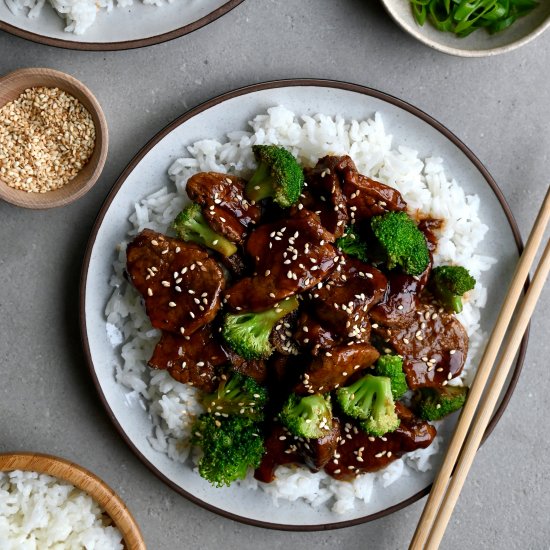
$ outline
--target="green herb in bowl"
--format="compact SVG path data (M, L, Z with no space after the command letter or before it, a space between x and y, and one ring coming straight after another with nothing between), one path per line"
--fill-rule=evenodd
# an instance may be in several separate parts
M504 30L514 23L517 18L524 16L539 4L536 0L411 0L412 8L416 21L423 26L427 18L439 31L452 32L463 38L479 28L485 28L490 33L495 33Z

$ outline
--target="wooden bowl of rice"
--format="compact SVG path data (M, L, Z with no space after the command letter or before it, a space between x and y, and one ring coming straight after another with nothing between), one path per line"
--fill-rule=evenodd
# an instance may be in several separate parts
M145 550L146 548L141 532L135 520L123 501L109 486L95 475L82 467L64 459L48 455L31 453L0 453L0 496L2 492L2 483L4 483L4 492L7 481L3 479L1 473L10 473L14 477L13 483L23 483L20 473L31 472L37 474L45 474L54 478L54 483L67 483L86 494L80 496L81 500L89 496L97 503L108 521L112 526L117 528L122 538L123 547L127 550ZM72 507L74 517L74 502L72 502ZM36 501L34 509L36 513ZM59 498L59 494L55 498Z
M83 196L97 181L105 164L108 148L108 130L106 120L98 101L86 86L71 76L53 69L41 68L27 68L12 72L0 78L0 199L21 207L36 209L44 209L67 205Z

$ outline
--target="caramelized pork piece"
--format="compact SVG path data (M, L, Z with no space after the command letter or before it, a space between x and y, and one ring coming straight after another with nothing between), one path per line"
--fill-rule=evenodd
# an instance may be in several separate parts
M406 325L401 327L387 328L383 327L373 328L377 335L384 339L385 343L397 353L403 357L403 367L409 387L413 389L426 386L435 387L446 385L449 380L458 376L461 372L466 359L468 348L468 336L463 326L454 316L445 312L433 305L423 303L419 308L410 322Z
M251 360L246 360L228 348L226 351L229 361L231 365L231 369L239 373L250 377L260 384L264 383L267 377L267 369L265 361L261 359Z
M148 365L155 369L167 370L172 377L180 382L195 386L209 393L213 391L217 385L216 376L216 367L220 366L227 362L227 355L223 349L212 336L210 327L206 326L195 332L190 336L181 336L167 332L163 332L160 340L156 346Z
M306 440L308 439L298 438L297 443L298 452L302 455L305 464L313 471L318 471L324 467L333 457L337 449L340 438L340 434L341 430L338 418L333 417L331 429L322 438Z
M191 200L201 205L203 209L203 214L214 231L223 235L233 242L240 244L243 243L250 225L258 222L262 213L259 207L248 202L244 197L245 181L237 176L213 172L203 172L193 175L187 182L186 191Z
M314 357L312 361L301 378L300 382L295 386L294 391L299 394L316 393L326 393L345 384L350 376L371 366L379 357L378 351L369 344L354 344L349 345L337 346Z
M365 433L357 426L350 423L345 424L341 433L340 442L332 460L325 467L325 471L334 478L341 480L349 480L362 473L377 471L406 453L421 448L427 448L432 442L436 434L436 428L428 423L418 419L402 404L398 403L395 409L402 422L397 430L380 437L374 437Z
M424 233L429 251L433 254L437 247L437 237L435 232L443 227L444 221L439 219L431 218L426 218L419 221L418 228Z
M241 279L226 292L227 307L235 311L262 311L270 308L283 299L312 288L326 277L335 267L340 258L332 243L335 237L321 226L318 216L306 210L302 210L294 217L262 225L252 232L246 244L246 251L250 257L254 259L256 275Z
M397 271L393 271L388 274L388 283L387 290L381 302L370 310L370 318L374 323L388 327L403 327L409 325L416 315L416 311L420 305L420 293L427 283L430 267L420 277L416 277L402 273Z
M314 313L306 310L301 312L298 320L297 327L294 337L300 346L310 350L313 355L317 355L323 349L331 348L341 343L341 339L328 328L321 323Z
M226 287L222 271L218 265L199 245L188 243L145 229L127 246L127 271L130 280L144 298L146 311L154 327L179 334L190 335L201 327L213 320L220 307L222 290Z
M370 312L371 321L387 327L403 327L408 325L413 319L420 304L420 297L422 292L427 285L432 268L433 258L432 253L436 247L436 240L428 225L424 225L422 230L426 236L426 240L428 244L430 261L427 267L421 275L417 276L409 275L398 270L393 270L387 275L388 284L384 298Z
M323 438L312 439L297 438L278 422L273 423L269 434L265 441L266 450L261 463L255 472L254 477L260 481L270 483L276 478L275 471L277 466L294 463L305 464L313 471L318 471L330 462L337 450L340 437L340 421L336 418L332 418L332 427Z
M272 424L270 431L264 441L266 450L259 467L255 470L254 475L255 479L267 483L271 483L275 478L275 469L280 465L302 462L300 452L299 454L295 444L290 440L294 437L280 424L276 422Z
M319 215L322 225L337 238L342 236L349 220L345 198L342 191L341 184L343 177L342 172L346 165L348 157L326 156L318 161L317 165L312 169L304 170L305 184L298 209L305 208Z
M316 316L324 326L330 327L331 331L343 339L353 339L361 341L368 341L370 330L368 319L368 312L373 305L379 302L384 295L387 284L387 280L384 274L377 269L357 259L349 257L343 259L325 282L317 286L310 294L310 305Z
M358 172L352 159L348 156L339 157L326 157L319 162L333 163L333 169L339 176L343 193L347 200L347 207L352 223L360 222L373 216L382 214L391 211L405 210L407 206L400 193L395 189L380 182L371 179Z

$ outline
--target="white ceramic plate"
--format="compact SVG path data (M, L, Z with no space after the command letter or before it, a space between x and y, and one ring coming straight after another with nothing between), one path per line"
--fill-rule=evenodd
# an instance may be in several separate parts
M271 82L238 90L209 101L176 120L147 144L121 175L103 206L91 236L84 264L81 291L81 318L84 346L101 399L121 435L151 470L179 492L209 509L237 520L268 527L301 530L340 527L376 518L408 504L426 493L433 478L433 472L405 476L385 490L377 492L373 500L342 516L335 515L325 508L316 510L301 502L287 503L275 508L270 497L262 492L241 491L237 488L214 489L186 466L173 462L165 455L153 450L146 438L152 427L147 414L138 404L129 404L125 397L127 390L115 382L113 368L117 358L107 336L104 309L112 290L108 283L112 270L116 244L123 240L129 228L127 220L135 202L165 185L172 186L166 171L174 159L182 155L185 146L203 138L222 138L228 131L247 128L247 122L270 107L281 104L297 113L312 115L319 112L358 119L367 118L377 111L382 114L386 131L394 136L394 144L408 145L420 151L421 156L435 155L445 158L446 170L460 181L468 192L478 194L481 199L480 217L491 228L479 252L499 256L499 262L484 281L489 293L488 306L483 312L482 329L489 332L518 258L519 239L515 222L497 186L476 157L452 134L429 116L408 104L374 90L354 85L336 82L303 80ZM512 391L521 366L522 352L520 358L492 425L496 422Z
M449 54L466 57L478 57L495 55L513 50L529 42L538 36L550 26L550 3L546 0L541 0L540 5L526 16L519 19L507 29L499 33L492 35L481 29L464 38L458 38L452 33L439 31L427 21L423 26L418 25L414 18L409 0L382 0L383 5L391 16L400 27L416 39L435 49Z
M33 41L49 45L73 49L92 50L111 50L128 49L150 45L169 40L193 31L211 22L240 4L244 0L175 0L170 4L166 1L164 7L158 7L142 4L141 0L134 0L134 5L129 7L116 7L109 14L104 11L99 12L95 23L82 35L64 32L65 23L47 2L38 18L29 19L23 12L19 15L14 15L5 5L4 0L0 0L0 29Z

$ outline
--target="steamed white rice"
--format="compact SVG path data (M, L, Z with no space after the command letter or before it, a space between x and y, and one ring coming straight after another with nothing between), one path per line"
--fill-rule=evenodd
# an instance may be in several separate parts
M362 121L334 118L320 114L313 117L296 115L281 105L253 118L250 132L236 131L228 134L223 142L211 139L200 140L187 148L188 155L175 161L168 171L175 188L164 188L145 198L136 197L135 210L130 217L131 227L127 240L146 227L163 232L188 200L185 191L186 180L199 170L237 173L246 177L254 171L255 163L251 148L252 144L277 144L287 147L305 166L312 166L325 154L350 154L360 172L399 189L412 211L419 210L432 217L445 219L444 229L439 232L439 244L434 263L456 263L466 266L478 281L496 260L474 252L488 230L478 217L479 199L474 195L466 195L457 182L446 175L442 159L434 157L420 159L417 152L407 147L393 146L392 136L386 133L381 115ZM125 261L126 241L121 244L110 283L114 291L106 307L107 331L114 346L120 346L120 362L113 367L117 381L128 389L127 399L131 402L137 401L150 412L153 427L148 439L153 448L179 462L196 463L196 456L190 456L188 440L193 419L203 411L197 400L197 390L173 380L167 372L150 370L146 364L161 333L151 327L138 294L122 277ZM378 472L361 475L353 482L336 481L323 472L312 473L304 467L282 466L277 469L277 480L270 484L258 483L251 475L241 483L242 488L260 489L273 496L275 501L301 499L313 506L328 506L338 515L354 508L357 499L367 502L379 491L412 472L430 470L430 456L438 452L440 441L439 435L429 448L410 453ZM471 365L478 362L483 335L479 329L480 310L485 306L486 291L479 281L459 317L471 337L469 358L461 377L452 382L470 384L472 377Z
M98 12L111 12L114 7L127 7L133 5L133 0L48 0L49 3L58 15L65 20L66 25L64 30L79 35L83 34L87 29L95 23ZM14 15L25 15L32 19L39 17L46 2L46 0L4 0L6 5ZM171 3L175 0L141 0L143 4L161 7L167 3Z
M116 527L104 524L103 512L98 505L89 495L69 484L47 475L34 472L12 471L0 474L0 549L5 550L123 550L122 535Z

